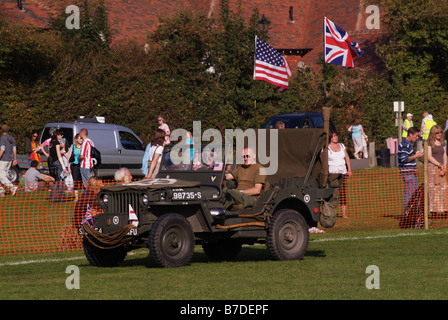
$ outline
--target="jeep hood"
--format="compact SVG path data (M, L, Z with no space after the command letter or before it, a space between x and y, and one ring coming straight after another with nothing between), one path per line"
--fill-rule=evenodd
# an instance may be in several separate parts
M146 179L129 183L117 184L110 186L106 187L102 187L101 190L110 191L120 191L132 189L139 190L143 190L152 189L154 190L164 188L176 188L193 187L201 185L198 181L190 181L168 178L157 178L155 179Z

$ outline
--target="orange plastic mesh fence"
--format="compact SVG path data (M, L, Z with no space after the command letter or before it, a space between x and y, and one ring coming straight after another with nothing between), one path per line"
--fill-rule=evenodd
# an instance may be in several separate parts
M66 192L62 202L49 202L50 193L45 186L41 191L30 192L18 191L14 197L9 192L0 199L1 212L0 217L0 255L32 253L82 250L81 239L73 225L73 214L75 205L73 192ZM336 211L338 218L336 225L330 229L324 229L326 233L362 230L397 229L401 227L411 228L424 226L420 223L423 218L423 196L416 196L412 197L413 207L409 212L407 219L403 219L403 179L397 168L375 168L354 171L352 177L346 179L345 194L346 207L345 212L346 218L342 217L342 199ZM429 228L436 228L448 226L448 217L446 211L442 207L442 212L429 212ZM419 187L423 182L423 168L420 167L417 174ZM448 206L448 197L441 196L438 200L444 202L443 207ZM429 195L434 193L434 186L430 185ZM113 181L104 181L105 186ZM442 187L436 186L436 191ZM435 200L430 196L430 202Z

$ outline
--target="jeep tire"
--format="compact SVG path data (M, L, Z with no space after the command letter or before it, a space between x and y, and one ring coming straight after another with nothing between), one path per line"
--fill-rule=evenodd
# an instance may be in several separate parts
M306 252L308 245L309 235L308 226L303 216L295 210L289 209L282 209L274 213L268 228L268 232L266 241L266 245L271 255L277 260L300 260Z
M188 264L193 254L195 244L193 231L190 224L184 216L173 213L161 215L154 223L149 234L149 245L150 255L159 266L166 267L177 267L184 266Z
M90 241L83 236L83 243L82 241L84 253L87 259L91 265L99 267L115 267L119 265L119 263L123 262L127 254L127 250L123 245L117 248L111 249L102 249L97 247L90 243Z

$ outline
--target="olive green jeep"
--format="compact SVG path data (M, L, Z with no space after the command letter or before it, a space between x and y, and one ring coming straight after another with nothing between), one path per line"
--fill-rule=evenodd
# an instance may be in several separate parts
M85 254L90 263L97 266L114 266L124 260L127 252L137 248L146 247L157 264L164 267L177 267L187 265L192 257L195 245L201 245L208 258L220 260L234 258L245 244L263 243L276 260L290 260L301 259L307 250L310 227L317 226L323 207L332 199L335 188L320 181L322 169L320 153L325 144L326 135L322 129L287 129L278 131L278 168L275 174L267 176L267 182L262 193L251 208L242 208L235 206L227 211L223 205L223 194L226 188L225 172L229 167L225 155L226 148L222 146L200 152L223 152L222 163L198 163L193 147L187 155L191 163L174 164L170 147L165 147L161 167L156 179L144 180L101 188L98 197L103 213L94 216L93 225L83 224L79 232L83 234L83 245ZM271 149L268 144L267 153Z

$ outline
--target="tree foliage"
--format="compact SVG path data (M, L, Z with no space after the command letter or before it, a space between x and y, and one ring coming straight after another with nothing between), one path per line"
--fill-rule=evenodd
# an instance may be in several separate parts
M448 97L446 93L448 86L448 30L445 26L448 22L448 1L428 0L407 1L403 0L381 0L381 5L387 8L388 13L385 17L385 25L390 32L379 47L379 53L385 62L390 74L389 80L397 90L398 97L405 102L405 108L412 113L420 115L425 110L429 111L435 118L438 123L444 124L446 118Z
M255 10L248 15L241 7L231 11L228 0L221 0L219 13L212 17L183 8L172 15L161 17L157 28L147 36L148 47L130 41L111 45L113 26L109 25L108 9L105 1L80 0L68 4L77 4L81 10L80 30L65 28L65 0L54 0L60 4L60 15L54 19L50 30L42 31L0 21L0 120L9 125L21 148L30 130L42 128L49 121L71 121L80 115L102 115L109 122L129 126L147 142L157 126L156 118L160 113L167 119L171 128L191 129L193 121L200 120L203 128L239 128L260 127L269 117L279 113L303 111L321 111L324 103L323 88L323 73L302 67L293 75L288 92L276 93L273 86L265 81L253 81L254 51L254 35L258 36L269 43L269 17L261 24L259 11ZM392 108L392 101L405 100L406 110L416 114L428 108L440 123L446 115L447 55L448 51L447 30L443 27L448 15L446 1L420 0L409 3L403 0L379 0L387 10L385 23L390 31L377 48L388 68L388 73L381 74L360 68L348 69L326 64L327 106L333 108L332 119L344 143L351 145L346 129L356 117L360 117L371 141L383 147L387 137L397 135Z

